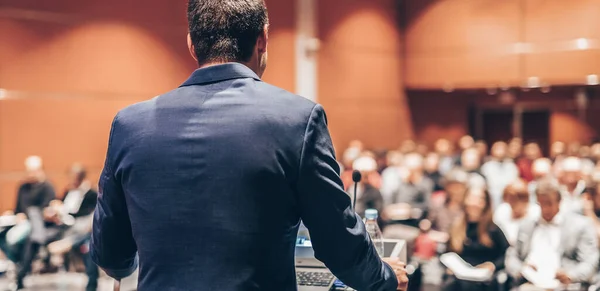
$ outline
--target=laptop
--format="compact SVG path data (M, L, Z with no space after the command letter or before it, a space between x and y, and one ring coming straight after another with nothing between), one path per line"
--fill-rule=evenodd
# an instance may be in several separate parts
M344 283L336 282L335 276L329 271L325 265L314 257L314 252L307 229L301 224L296 243L295 253L296 275L298 291L329 291L335 283L338 289ZM402 261L406 261L407 255L407 250L405 241L399 240L384 239L384 257L397 257Z

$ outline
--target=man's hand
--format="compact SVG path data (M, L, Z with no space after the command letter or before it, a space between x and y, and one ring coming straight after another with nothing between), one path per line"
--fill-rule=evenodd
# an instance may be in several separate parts
M409 283L407 272L405 268L406 264L402 262L400 262L398 258L383 258L382 260L389 265L393 269L396 276L398 282L398 286L397 290L402 291L406 291L408 287L408 281Z
M560 283L567 285L572 283L571 279L569 277L563 270L559 270L556 275L556 279L560 281Z
M19 213L16 215L16 219L17 223L20 223L28 220L27 216L23 213Z
M14 214L14 212L9 210L7 211L6 211L1 215L4 216L13 216Z

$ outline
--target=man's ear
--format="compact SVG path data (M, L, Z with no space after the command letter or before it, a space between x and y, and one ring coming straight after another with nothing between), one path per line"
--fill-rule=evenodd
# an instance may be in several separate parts
M189 32L187 35L187 41L188 49L190 54L196 62L198 62L198 58L196 55L194 44L192 42L191 36Z
M267 24L264 25L263 31L259 36L257 43L257 49L259 54L263 54L267 52L268 42L268 29L269 25Z

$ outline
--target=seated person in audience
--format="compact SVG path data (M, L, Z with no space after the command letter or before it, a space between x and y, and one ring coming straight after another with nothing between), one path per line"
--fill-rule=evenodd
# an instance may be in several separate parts
M461 169L471 174L475 174L484 177L481 173L481 159L478 151L474 148L470 148L463 151L460 157L461 165Z
M584 215L592 220L595 227L596 233L600 242L600 192L599 194L600 189L597 183L593 183L586 188L584 195L585 199L584 204Z
M538 220L540 215L540 210L538 205L530 202L530 196L527 187L526 181L518 179L514 181L505 188L504 193L504 199L506 202L502 203L496 210L494 214L494 223L502 229L507 239L511 245L516 244L519 226L524 220Z
M524 148L524 155L517 160L516 162L521 178L528 182L532 181L534 179L533 166L534 161L542 157L541 149L537 143L528 143Z
M371 157L365 156L366 157L361 157L355 160L353 164L354 169L361 172L362 180L357 184L356 197L355 212L364 218L365 209L375 209L381 212L383 208L383 198L379 190L371 184L368 178L371 173L377 171L377 165L375 160ZM354 186L352 186L346 190L352 199L354 195Z
M473 148L475 144L475 141L472 136L468 135L464 135L459 139L458 143L460 151L463 152L468 149Z
M430 234L433 234L437 241L441 243L446 243L448 239L448 236L452 223L464 215L463 203L467 189L468 178L469 174L459 169L453 169L444 176L444 184L446 197L445 202L441 205L434 206L429 210L428 219L431 223L431 229Z
M448 245L448 251L456 253L466 262L478 268L484 268L494 272L504 269L505 254L509 244L500 228L494 224L492 211L491 198L488 192L483 189L472 188L467 191L464 201L465 215L455 221L450 232L450 237ZM450 274L444 281L442 290L447 291L478 291L495 290L495 279L488 282L474 282L461 280Z
M596 142L590 148L590 157L592 161L596 164L598 164L600 161L600 143Z
M62 200L53 202L53 208L47 216L54 220L57 225L63 224L65 215L71 216L74 220L69 228L61 234L63 238L48 245L49 252L55 255L62 255L72 250L78 251L84 261L88 278L88 284L85 291L94 291L97 289L99 272L98 268L92 261L86 248L91 234L93 215L97 200L98 194L95 190L91 188L91 184L86 178L88 174L82 165L76 164L72 166L70 173L70 183Z
M423 157L416 153L410 153L405 155L404 162L405 167L408 171L408 177L403 181L401 181L397 192L392 195L392 205L388 205L384 210L383 216L388 219L397 221L402 220L420 220L427 212L431 195L434 187L433 182L425 174L423 167Z
M582 178L582 165L581 160L577 157L570 156L564 159L561 164L558 180L560 184L560 191L562 195L561 206L561 211L568 211L580 214L583 214L583 193L586 187L586 183Z
M445 139L438 139L435 144L435 151L439 156L439 170L442 175L444 175L454 167L456 163L456 158L454 155L454 146L449 140Z
M439 162L440 162L438 154L432 152L425 156L424 165L424 169L427 177L434 183L434 187L433 191L435 192L443 190L442 181L442 175L439 170Z
M503 193L505 188L519 177L519 170L512 159L508 158L507 153L508 144L502 142L497 142L493 144L491 151L491 159L482 166L481 171L487 182L489 192L492 197L494 208L498 207L503 201Z
M42 210L49 205L51 201L55 198L55 192L53 186L47 181L43 166L42 159L37 156L30 156L25 159L25 165L27 176L18 189L17 198L17 204L14 211L7 211L4 215L8 216L16 214L20 221L27 220L31 226L31 232L24 242L18 248L18 253L11 253L15 249L6 249L6 243L0 243L0 247L4 247L3 251L7 253L8 258L17 259L17 267L16 285L17 289L24 289L23 280L30 270L32 262L37 254L40 247L46 243L47 239L47 231L45 223L42 216ZM0 237L0 241L5 240L6 231Z
M520 159L522 155L523 147L523 141L522 139L518 137L513 137L508 143L508 157L516 161Z
M364 150L364 146L362 142L358 140L354 140L349 143L347 149L343 152L342 159L342 164L344 171L340 175L342 179L343 183L345 187L349 187L352 182L352 164L361 154Z
M567 151L565 143L561 141L557 141L553 143L552 144L550 150L550 157L553 162L556 162L556 160L561 158L565 156Z
M536 279L541 282L536 284L549 284L555 279L567 286L574 283L588 284L596 270L599 259L598 243L592 223L589 219L575 213L561 211L561 196L559 187L554 181L542 181L538 186L536 194L541 210L541 218L537 220L526 220L520 226L517 242L507 251L506 269L517 285L527 283L527 287L535 282L526 283L528 279L524 277L523 272L537 272Z
M533 180L529 182L528 187L528 191L530 195L530 199L532 203L537 203L535 191L536 191L537 184L541 181L547 180L552 178L552 161L547 158L538 158L533 162L532 167Z
M403 156L401 152L397 151L391 151L387 153L387 161L388 167L383 171L381 175L382 183L380 191L384 199L384 204L391 204L392 200L393 194L397 192L401 181L405 179L407 175L407 171L403 166Z
M480 160L483 162L487 162L488 160L488 145L486 141L482 140L478 140L474 143L473 147L479 152L480 156Z

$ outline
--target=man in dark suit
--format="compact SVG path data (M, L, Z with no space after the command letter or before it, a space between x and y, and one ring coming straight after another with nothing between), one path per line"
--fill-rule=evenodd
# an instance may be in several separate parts
M385 263L377 256L360 219L352 210L351 201L344 191L322 107L308 100L262 82L260 78L266 68L268 16L263 0L190 0L188 10L190 51L201 67L179 88L148 101L133 105L119 112L113 121L105 165L100 180L100 191L94 221L91 255L95 262L114 278L127 277L140 265L139 290L208 290L231 291L254 290L296 290L294 263L295 240L301 218L310 232L316 256L328 266L334 274L348 285L360 290L401 290L406 287L407 279L403 264L396 261Z

